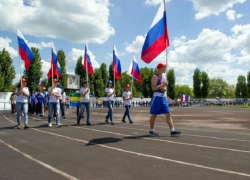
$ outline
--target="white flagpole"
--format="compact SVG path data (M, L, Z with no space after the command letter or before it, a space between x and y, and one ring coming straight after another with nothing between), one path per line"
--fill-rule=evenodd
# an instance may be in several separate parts
M88 63L86 63L86 67L87 79L87 88L89 88L89 84L88 81L89 81L88 78L89 80L88 75ZM86 54L88 50L88 49L86 49ZM87 44L86 47L87 48ZM87 61L87 60L86 59L86 61ZM84 62L85 64L85 61Z
M166 51L165 49L166 55L166 66L167 64L166 69L166 83L168 81L167 74L168 70L167 72L168 62L168 57L167 44L166 45ZM164 11L166 11L165 0L163 0L164 4ZM167 93L167 89L166 91L166 97L167 101L168 99L167 96L168 98ZM166 19L165 20L166 22Z
M53 60L51 56L51 63L52 75L51 77L52 81L52 86L53 84L53 64L52 66L53 62L52 63ZM53 41L52 44L50 45L53 45ZM53 50L52 49L52 51L53 51Z
M133 78L132 76L131 87L131 92L132 94L133 82Z
M112 62L113 69L114 83L114 91L115 89L115 74L114 61L114 57L113 58L113 64ZM113 49L115 53L115 47L114 49L115 45L114 45ZM114 54L112 55L114 56Z

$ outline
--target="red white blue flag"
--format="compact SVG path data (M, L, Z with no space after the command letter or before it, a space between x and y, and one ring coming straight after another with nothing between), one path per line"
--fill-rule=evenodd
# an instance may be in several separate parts
M142 82L141 78L140 69L138 64L134 56L133 55L133 59L130 66L128 73L128 75L132 76L137 82Z
M52 41L52 54L51 63L51 67L47 75L48 78L52 78L54 76L60 77L62 74L62 73L59 63L58 63L56 50ZM53 75L52 73L53 71Z
M21 30L17 29L17 36L19 51L20 58L24 61L26 71L27 70L29 70L30 65L34 58L34 54L33 53L29 47L24 37L20 31Z
M147 35L142 49L141 58L145 63L149 63L154 60L157 56L169 46L169 40L167 28L167 24L165 6L165 0L163 0L163 1L155 17L153 22Z
M42 89L44 86L44 84L43 79L40 79L40 83L39 84Z
M92 63L89 55L87 45L85 45L85 51L84 58L82 63L84 68L86 71L87 72L92 75L94 75L94 71Z
M117 51L115 46L114 45L113 54L113 70L115 79L118 80L121 78L121 66L120 61L118 57Z

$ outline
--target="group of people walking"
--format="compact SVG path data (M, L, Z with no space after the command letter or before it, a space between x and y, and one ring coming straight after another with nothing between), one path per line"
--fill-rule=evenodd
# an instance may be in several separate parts
M169 106L164 94L167 89L168 83L162 75L166 70L166 64L160 63L157 66L158 73L152 77L151 82L151 87L153 91L153 95L151 100L150 113L151 114L150 121L150 127L149 134L153 136L158 136L154 129L154 123L157 115L164 114L166 117L166 121L169 126L171 136L180 136L181 132L175 130L172 119ZM24 114L24 128L29 128L28 123L28 114L27 116L28 108L28 104L29 90L26 86L27 81L23 77L21 80L21 86L17 88L15 92L16 96L17 124L17 128L20 129L21 128L20 124L21 110ZM49 101L48 106L48 127L52 127L52 123L51 123L53 112L55 112L56 118L56 123L58 127L62 126L60 119L60 99L62 96L62 89L57 87L58 80L53 78L52 88L51 86L48 90ZM83 81L80 89L81 99L80 111L77 116L77 125L79 125L84 112L86 109L86 124L90 126L92 125L90 119L90 97L89 99L90 91L87 81ZM108 124L114 125L113 116L113 109L115 93L115 89L113 87L113 82L109 80L105 89L106 94L107 98L107 104L108 112L104 121ZM123 123L126 123L126 116L130 124L134 124L130 116L130 111L131 103L133 96L130 90L130 85L126 83L125 88L126 89L122 94L125 110L122 120Z

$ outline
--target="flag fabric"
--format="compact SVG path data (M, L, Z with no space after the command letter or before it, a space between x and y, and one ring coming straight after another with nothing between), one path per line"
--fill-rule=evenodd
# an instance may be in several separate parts
M133 55L133 59L129 68L128 75L132 76L137 82L142 82L141 78L140 69L138 64L134 56Z
M120 61L118 57L116 48L114 45L113 54L113 66L114 76L116 80L119 80L121 77L121 66Z
M144 44L142 49L141 58L145 63L149 63L154 60L157 56L169 46L169 40L167 26L166 14L165 7L165 0L163 0L163 1L156 15L148 33L147 34Z
M88 71L89 74L94 75L94 71L90 57L88 53L88 49L86 44L85 47L85 52L84 57L82 63L85 70Z
M40 86L42 89L44 87L44 83L42 78L40 81L39 87Z
M17 36L19 52L20 57L24 62L26 71L27 70L28 70L30 66L30 65L34 58L34 54L33 53L29 47L24 37L20 31L21 30L17 29Z
M56 50L52 41L52 54L51 63L51 67L47 75L48 78L52 78L54 76L60 77L62 74L62 73L59 63L58 63ZM52 70L53 67L53 71ZM53 74L51 73L53 72Z
M80 100L81 102L81 94L79 93L71 93L70 95L70 99L69 97L70 101L69 105L72 107L80 107L81 105Z

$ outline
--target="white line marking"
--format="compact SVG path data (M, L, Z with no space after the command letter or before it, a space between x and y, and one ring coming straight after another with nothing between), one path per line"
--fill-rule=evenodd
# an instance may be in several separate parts
M43 162L38 160L27 154L14 147L0 139L0 142L5 145L7 146L14 151L15 151L21 154L25 157L37 163L50 170L68 179L73 180L78 180L78 179L64 172L62 172L62 171L55 168Z
M33 130L44 133L60 137L67 139L76 141L85 143L85 144L89 143L87 144L97 145L105 148L114 150L130 154L132 154L145 157L157 159L161 160L166 161L177 163L179 164L191 166L204 169L212 170L220 172L224 172L225 173L238 175L243 176L250 177L250 174L242 173L234 171L230 171L223 169L215 168L201 165L189 163L183 161L179 161L171 159L164 158L162 157L145 154L132 151L130 151L118 148L108 146L100 144L98 144L90 142L83 140L73 138L66 136L53 133L44 131L37 129L31 129ZM9 118L4 117L7 119Z

